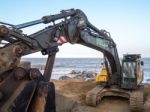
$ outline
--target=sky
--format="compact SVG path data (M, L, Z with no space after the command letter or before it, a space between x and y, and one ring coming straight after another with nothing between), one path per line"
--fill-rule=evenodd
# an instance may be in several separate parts
M118 53L121 58L123 54L130 53L137 53L142 55L142 57L150 57L150 0L1 0L0 7L0 21L2 21L17 25L18 24L28 22L34 20L40 19L46 15L56 14L60 12L60 10L73 8L77 9L81 9L87 16L90 22L98 28L100 29L104 29L110 32L111 36L117 45ZM64 44L60 48L59 52L57 53L57 57L71 57L69 58L76 57L100 57L104 56L98 51L79 45ZM36 26L27 28L22 30L26 34L31 34L45 27L45 25L38 25ZM43 57L40 52L30 55L25 57Z

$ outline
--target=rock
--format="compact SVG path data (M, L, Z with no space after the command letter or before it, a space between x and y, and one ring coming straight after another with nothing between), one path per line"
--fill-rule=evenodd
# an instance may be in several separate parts
M84 75L80 74L81 75L77 75L72 78L80 79L84 79Z
M81 72L77 70L73 70L69 73L72 74L80 74Z
M85 78L94 78L95 76L94 75L95 73L91 71L83 71L82 74L84 77Z
M95 72L89 71L82 71L82 72L78 70L73 70L69 73L71 74L75 74L76 75L72 78L85 80L87 81L92 80L95 78ZM66 75L61 77L60 76L59 80L65 80L71 77L68 76Z
M86 78L93 78L95 76L93 74L95 73L91 72L87 72L86 74Z
M82 72L78 75L77 75L74 77L72 78L80 79L88 81L89 80L93 80L95 76L94 77L95 73L94 72L88 71L84 71Z
M87 72L88 71L82 71L81 74L85 75Z
M68 76L63 76L59 77L59 80L65 80L71 78Z

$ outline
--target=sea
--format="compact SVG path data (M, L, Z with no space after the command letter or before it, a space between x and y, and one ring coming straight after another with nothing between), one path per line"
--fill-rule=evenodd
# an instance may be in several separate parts
M66 76L73 77L73 75L69 73L73 70L82 71L80 72L85 71L87 71L99 73L101 69L101 64L103 60L102 58L56 58L55 61L53 71L51 77L51 79L60 79L58 78L62 76ZM144 78L143 83L150 83L150 58L145 58L143 59L142 59L144 63L143 70L144 68ZM45 65L47 60L47 58L23 58L20 60L25 61L30 61L32 65ZM45 71L41 70L39 70L43 73Z

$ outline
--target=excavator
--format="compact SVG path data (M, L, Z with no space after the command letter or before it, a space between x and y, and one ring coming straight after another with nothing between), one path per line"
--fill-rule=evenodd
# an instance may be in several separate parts
M100 74L96 76L96 81L97 87L96 87L87 94L87 98L86 100L88 105L92 106L96 106L101 100L103 97L110 96L117 96L129 99L130 106L130 110L136 112L142 112L143 108L144 99L143 98L143 88L144 86L142 85L143 77L143 69L142 67L144 63L143 62L141 59L141 55L139 54L125 54L122 61L122 69L121 84L119 87L119 88L113 85L110 85L109 81L111 77L109 76L112 74L110 68L107 64L102 66L102 68ZM106 63L106 60L103 61ZM93 101L93 102L90 101L94 100Z
M103 53L105 58L105 65L107 73L106 85L101 85L101 83L86 94L86 104L90 106L96 106L99 104L103 97L111 96L115 96L122 97L129 99L129 102L131 111L143 111L143 86L141 82L143 74L142 69L143 63L139 54L128 54L123 56L122 66L120 63L116 46L116 44L111 37L109 32L105 30L100 30L93 25L89 22L87 17L83 11L79 9L71 9L67 10L63 10L58 14L45 16L38 20L33 21L17 25L13 25L5 22L0 22L0 112L56 112L55 95L55 88L54 84L50 80L51 76L54 62L56 54L59 50L58 47L68 42L72 44L80 44L87 47L94 49ZM48 55L48 57L43 75L37 68L31 68L29 64L26 66L22 66L19 64L22 56L34 53L40 51L44 55ZM22 29L38 24L48 24L48 26L41 30L29 35L23 33Z
M139 54L127 54L125 55L124 56L122 61L122 65L123 75L122 83L121 87L123 88L130 89L130 88L134 89L135 88L136 90L137 86L135 85L140 85L142 83L143 79L143 70L142 65L143 67L143 61L141 59L141 55ZM107 69L104 63L102 63L102 67L101 71L99 75L97 75L95 80L96 80L97 85L101 85L108 86L109 78L108 76L110 72L111 75L111 71L109 66ZM128 80L130 81L125 81ZM138 77L140 78L137 78Z

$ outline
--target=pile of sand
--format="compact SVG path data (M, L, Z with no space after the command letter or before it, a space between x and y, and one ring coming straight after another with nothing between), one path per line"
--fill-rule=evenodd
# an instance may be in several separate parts
M96 85L94 81L85 81L77 79L69 79L65 80L51 80L55 83L56 91L73 100L79 103L79 106L75 107L77 108L72 111L75 112L130 112L129 109L129 105L128 100L116 97L110 97L104 98L100 104L96 107L92 107L86 106L85 101L85 97L87 92L92 89ZM146 85L145 86L144 92L145 100L145 106L146 112L149 112L150 106L150 85L148 84Z
M66 96L73 99L79 103L81 104L85 104L85 99L86 93L94 87L95 87L95 82L93 81L85 81L78 79L68 79L66 80L53 80L53 81L55 84L56 90L65 96Z

